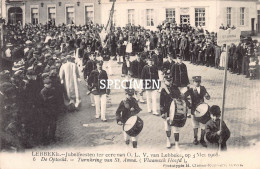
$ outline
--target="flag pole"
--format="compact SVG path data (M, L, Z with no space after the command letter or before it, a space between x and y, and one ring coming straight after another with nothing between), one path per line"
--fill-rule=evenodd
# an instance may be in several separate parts
M222 103L221 119L220 120L220 131L222 131L223 122L224 118L225 100L226 93L226 89L227 73L228 65L229 55L229 51L230 47L228 44L226 47L226 60L224 72L223 88ZM221 144L219 144L219 151L221 151ZM220 139L223 139L221 138L222 136L220 135Z

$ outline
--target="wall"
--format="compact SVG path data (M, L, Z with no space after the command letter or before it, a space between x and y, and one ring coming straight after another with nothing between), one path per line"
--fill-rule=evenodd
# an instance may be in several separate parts
M127 12L128 9L135 9L136 17L135 15L136 25L140 25L147 28L154 29L159 24L166 18L165 9L168 8L175 8L176 21L179 25L180 22L181 8L188 7L189 9L186 15L190 15L190 24L195 27L195 8L203 7L206 11L206 24L204 28L210 31L216 31L222 23L226 23L226 7L233 7L236 9L240 9L240 7L246 7L248 12L247 16L249 23L244 26L238 26L237 22L238 22L237 18L239 18L239 13L234 13L234 18L231 19L235 20L234 25L238 27L243 31L250 31L251 27L250 23L252 18L256 18L256 1L254 0L201 0L192 1L190 0L156 0L152 1L140 0L129 1L125 0L117 0L115 6L117 21L117 26L124 26L128 23ZM107 21L109 16L109 11L113 3L108 0L102 0L102 7L101 22L105 25ZM155 27L150 27L145 26L145 9L155 9Z
M65 11L66 5L71 4L74 6L75 12L75 24L78 25L84 25L85 23L85 4L90 4L90 3L94 5L94 22L96 23L100 23L101 18L100 17L100 6L96 0L80 0L80 6L77 5L77 1L65 0L50 0L42 1L34 0L30 0L25 3L25 22L27 23L31 23L31 7L36 5L39 9L39 22L42 23L46 23L48 20L48 11L47 11L49 6L55 6L56 8L56 25L60 24L65 23L65 18L66 16ZM44 4L43 7L41 7L41 2L45 3ZM61 6L59 6L59 2L61 2Z

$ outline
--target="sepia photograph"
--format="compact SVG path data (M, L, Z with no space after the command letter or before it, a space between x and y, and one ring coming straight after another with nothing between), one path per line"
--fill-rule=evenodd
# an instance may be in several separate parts
M260 169L260 139L260 0L0 0L0 169L99 169L145 168L152 169L183 168Z

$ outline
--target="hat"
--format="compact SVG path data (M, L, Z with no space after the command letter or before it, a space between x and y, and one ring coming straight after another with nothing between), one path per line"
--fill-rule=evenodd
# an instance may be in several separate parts
M176 56L176 58L181 59L181 57L178 53Z
M33 70L28 70L27 73L27 75L35 75L35 71Z
M51 84L52 83L51 79L47 78L46 77L43 81L44 84Z
M201 76L194 76L192 77L193 81L197 82L201 82Z
M209 112L210 110L210 114L212 114L214 116L220 116L221 115L221 111L219 106L216 105L212 105L214 106L211 106Z
M125 94L132 96L134 95L135 91L134 89L130 88L126 89L125 90Z

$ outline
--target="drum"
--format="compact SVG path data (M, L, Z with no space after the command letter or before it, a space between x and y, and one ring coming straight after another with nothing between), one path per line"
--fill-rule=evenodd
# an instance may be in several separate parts
M210 115L209 110L210 106L208 104L204 103L200 103L196 108L194 114L195 119L199 122L203 124L206 124L210 119Z
M170 106L169 119L170 119L169 122L171 126L179 127L183 127L185 125L187 117L187 109L188 111L186 104L184 100L178 99L174 99L171 104Z
M123 129L129 136L134 137L135 137L142 131L143 127L143 121L140 117L136 116L133 116L129 118L126 122L123 127Z

